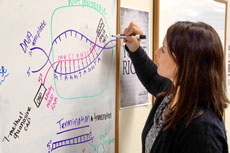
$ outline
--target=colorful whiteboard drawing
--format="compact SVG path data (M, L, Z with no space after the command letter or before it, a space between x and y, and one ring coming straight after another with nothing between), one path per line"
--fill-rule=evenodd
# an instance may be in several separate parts
M39 152L55 153L66 152L82 152L89 153L110 152L115 152L115 107L116 69L115 56L116 40L111 38L111 34L116 33L116 1L80 0L67 0L58 2L54 0L42 1L32 1L26 0L22 2L15 1L11 2L3 0L0 6L0 16L4 22L0 27L2 35L0 41L3 42L2 50L8 50L8 52L0 52L0 58L2 66L0 72L0 138L2 139L0 152L11 153L9 152L29 153L35 150ZM7 18L1 15L7 13L12 15ZM16 25L13 29L9 27ZM105 134L104 138L100 139Z

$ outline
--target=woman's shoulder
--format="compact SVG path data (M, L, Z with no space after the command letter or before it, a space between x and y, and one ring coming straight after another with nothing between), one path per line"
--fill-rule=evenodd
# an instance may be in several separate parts
M205 136L209 137L212 136L217 136L226 137L226 132L224 123L223 119L217 116L211 108L202 108L198 107L196 114L198 116L191 120L191 121L187 126L187 120L184 120L183 127L184 125L184 131L187 133L195 133Z
M223 119L224 118L220 118L211 108L208 108L198 107L197 112L195 113L199 114L199 113L201 114L197 116L199 117L194 118L191 123L195 125L197 124L199 125L200 123L208 125L214 125L212 124L220 125L224 124Z
M186 124L185 120L176 128L174 132L173 132L175 137L176 145L181 150L185 152L193 153L196 152L204 152L217 153L222 152L227 153L228 147L226 133L224 124L223 119L219 118L211 109L205 108L204 110L202 107L202 114L192 120L188 126L185 126Z

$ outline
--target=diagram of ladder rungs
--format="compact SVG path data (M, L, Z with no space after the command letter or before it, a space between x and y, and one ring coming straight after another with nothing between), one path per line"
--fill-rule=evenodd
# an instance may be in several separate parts
M52 150L54 150L58 148L70 145L75 145L83 143L90 141L91 141L91 138L89 134L86 134L82 135L68 139L63 140L54 142L52 145Z

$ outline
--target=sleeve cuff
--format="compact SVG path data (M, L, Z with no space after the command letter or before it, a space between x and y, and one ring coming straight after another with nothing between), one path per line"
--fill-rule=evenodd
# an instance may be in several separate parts
M141 46L139 46L139 47L135 52L131 52L125 44L125 49L129 54L131 56L137 56L143 54L141 53L143 50Z

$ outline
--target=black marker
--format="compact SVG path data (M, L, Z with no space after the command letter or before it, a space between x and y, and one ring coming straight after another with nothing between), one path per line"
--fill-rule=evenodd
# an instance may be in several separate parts
M126 37L125 34L120 34L116 35L112 35L112 37L115 37L120 39L124 39ZM138 39L146 39L146 35L141 35L137 34L139 35L133 35Z

